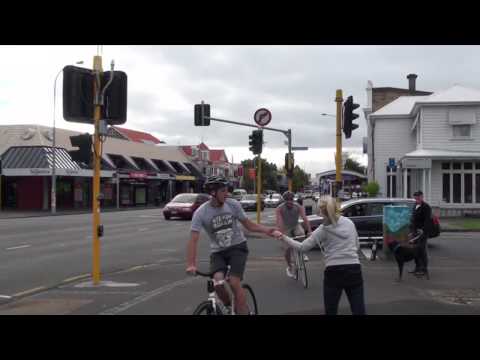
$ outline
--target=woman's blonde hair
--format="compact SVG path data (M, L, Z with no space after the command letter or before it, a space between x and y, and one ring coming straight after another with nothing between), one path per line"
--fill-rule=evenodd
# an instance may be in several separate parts
M337 204L336 199L330 196L326 195L321 197L318 201L318 205L319 213L322 215L326 216L334 226L336 225L340 216L340 210Z

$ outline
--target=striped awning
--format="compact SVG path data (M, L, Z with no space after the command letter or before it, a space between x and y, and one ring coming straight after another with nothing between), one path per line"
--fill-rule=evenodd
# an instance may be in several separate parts
M6 152L2 154L2 175L9 176L46 176L52 174L53 164L53 154L54 148L46 146L15 146L9 148ZM55 174L63 176L85 176L89 177L93 175L93 170L82 169L79 164L72 160L71 156L66 149L57 147L55 155ZM101 177L111 177L114 171L101 171Z

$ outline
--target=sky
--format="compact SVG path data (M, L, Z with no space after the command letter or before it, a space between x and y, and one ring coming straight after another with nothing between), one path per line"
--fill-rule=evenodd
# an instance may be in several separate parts
M353 132L350 139L343 138L343 151L349 152L354 159L365 165L368 160L362 151L362 138L366 136L366 124L363 112L367 99L366 93L367 81L372 81L374 87L393 87L408 88L407 74L417 73L417 90L434 92L444 90L456 84L480 89L480 46L399 46L392 46L260 45L248 46L240 45L144 46L98 45L72 46L0 46L0 124L35 124L53 126L54 114L54 86L56 77L55 123L56 127L93 133L93 126L64 121L62 111L62 68L84 60L82 67L92 68L93 57L98 52L102 57L104 70L110 70L110 61L115 60L115 70L126 71L128 78L128 105L127 122L121 126L150 133L170 145L196 145L203 142L213 149L225 149L228 158L236 162L253 157L248 148L248 140L253 128L211 121L210 127L194 127L193 106L203 101L210 104L212 117L255 125L253 115L258 108L268 108L273 115L269 127L285 130L292 129L292 146L308 146L309 151L295 151L295 163L311 174L334 169L335 135L335 118L321 114L336 114L335 94L337 89L342 89L344 99L351 95L360 106L357 110L359 128ZM280 166L284 165L284 155L287 150L286 137L278 132L264 131L264 150L261 157Z

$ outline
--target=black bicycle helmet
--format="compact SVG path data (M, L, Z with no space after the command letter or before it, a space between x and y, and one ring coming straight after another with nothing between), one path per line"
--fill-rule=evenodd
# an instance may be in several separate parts
M293 192L289 191L287 191L283 193L282 198L286 201L292 200L294 199L294 195Z
M204 188L205 192L209 193L211 191L215 191L219 189L219 188L228 187L229 183L224 177L220 176L212 176L207 178L206 182L204 184Z

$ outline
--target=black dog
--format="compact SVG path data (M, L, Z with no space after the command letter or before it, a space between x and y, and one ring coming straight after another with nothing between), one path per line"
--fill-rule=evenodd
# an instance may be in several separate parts
M420 233L415 236L412 240L410 240L408 244L402 244L397 241L394 241L388 244L389 248L394 255L399 269L399 276L397 281L402 281L403 267L405 263L413 260L418 257L418 246L416 242L422 234ZM425 269L425 274L427 279L429 279L428 269Z

